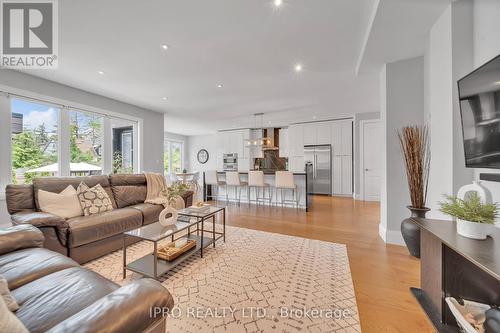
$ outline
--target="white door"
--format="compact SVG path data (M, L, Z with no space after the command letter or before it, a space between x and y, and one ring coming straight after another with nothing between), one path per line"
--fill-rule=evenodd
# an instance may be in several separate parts
M378 120L373 121L362 121L361 124L361 164L361 193L362 199L368 201L380 201L381 179L381 145L380 143L381 139L380 124Z

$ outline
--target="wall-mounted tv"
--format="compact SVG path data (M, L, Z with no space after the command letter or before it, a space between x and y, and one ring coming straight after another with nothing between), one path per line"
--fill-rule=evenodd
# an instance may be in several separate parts
M475 168L491 168L500 169L500 55L458 81L458 85L461 114L466 167Z

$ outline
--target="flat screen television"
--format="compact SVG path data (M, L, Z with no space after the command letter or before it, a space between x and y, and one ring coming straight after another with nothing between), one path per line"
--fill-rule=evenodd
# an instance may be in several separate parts
M458 81L459 96L466 167L475 168L489 168L500 169L500 55Z

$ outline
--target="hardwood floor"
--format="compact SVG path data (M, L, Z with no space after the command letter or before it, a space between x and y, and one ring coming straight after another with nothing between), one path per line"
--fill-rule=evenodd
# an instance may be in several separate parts
M420 286L419 269L419 261L409 256L407 249L401 246L387 245L378 237L379 209L378 203L355 201L349 198L314 196L313 207L310 212L288 208L267 207L243 204L239 207L235 204L229 204L227 219L228 225L333 242L346 244L348 252L362 328L362 332L435 332L409 291L409 286Z

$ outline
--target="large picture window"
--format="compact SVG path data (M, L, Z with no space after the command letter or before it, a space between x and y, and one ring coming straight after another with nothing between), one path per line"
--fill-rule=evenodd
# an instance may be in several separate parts
M26 99L10 97L5 104L10 106L11 133L11 181L15 184L30 184L35 177L56 176L82 176L97 175L109 173L131 173L138 172L138 122L83 110L79 110Z
M183 168L183 142L170 140L165 140L164 147L165 152L164 153L164 168L166 174L177 173L182 172Z
M58 135L59 109L53 106L16 99L11 99L11 114L12 144L11 148L12 166L12 179L13 183L18 184L31 183L34 177L55 176L59 174L58 161Z

